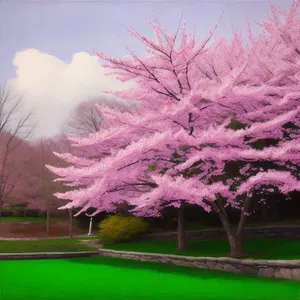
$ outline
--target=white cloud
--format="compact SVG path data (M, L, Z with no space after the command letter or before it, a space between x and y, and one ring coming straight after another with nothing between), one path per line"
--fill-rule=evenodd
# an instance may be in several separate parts
M81 52L74 54L70 63L65 63L56 57L46 53L43 53L35 49L28 49L16 53L13 63L16 68L16 78L9 81L8 84L13 90L23 96L25 109L34 109L35 117L38 122L38 127L34 135L37 138L43 136L51 136L59 133L60 127L65 120L69 113L77 104L90 98L93 98L103 94L102 90L116 90L129 87L129 83L121 83L112 76L104 75L110 70L102 68L96 56L92 56L85 52Z

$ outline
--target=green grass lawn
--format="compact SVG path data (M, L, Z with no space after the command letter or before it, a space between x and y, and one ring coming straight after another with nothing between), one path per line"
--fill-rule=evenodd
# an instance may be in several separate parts
M87 237L83 238L75 238L55 239L35 240L31 241L29 240L25 241L11 240L4 240L0 241L0 253L10 253L43 252L65 252L88 251L94 251L95 249L81 243L78 241L85 239L96 239L93 237Z
M300 220L296 219L290 219L292 220L287 220L275 222L260 223L246 224L246 227L252 227L269 226L273 226L292 225L300 225ZM200 230L213 229L222 228L222 225L216 226L208 226L195 223L191 223L193 224L187 224L186 226L186 230ZM176 229L171 230L174 231L176 231Z
M170 254L192 256L221 257L228 256L230 248L227 240L196 241L188 241L187 246L187 250L180 252L176 250L177 243L172 241L165 241L160 240L156 241L145 241L129 243L111 244L104 246L107 249L143 252ZM245 240L243 244L246 252L249 253L249 258L262 259L300 259L300 239L296 240L282 239L269 239L267 240Z
M151 300L257 300L300 300L300 287L299 282L276 279L272 279L208 270L197 269L146 262L134 261L103 257L87 257L85 258L28 260L0 260L0 270L5 276L0 277L0 298L7 300L27 299L34 300L48 299L55 300L132 300L136 299Z
M177 244L171 241L147 241L127 243L113 244L105 245L105 249L145 252L180 255L195 256L221 257L228 256L229 250L229 246L227 240L216 240L212 241L189 241L187 250L180 252L176 250ZM97 240L99 237L84 237L80 238L48 239L43 240L13 241L0 241L0 253L42 252L63 252L84 251L95 250L95 249L79 242L84 239L89 240ZM267 240L244 240L244 249L249 253L249 258L262 259L300 259L300 240L278 239L271 239Z

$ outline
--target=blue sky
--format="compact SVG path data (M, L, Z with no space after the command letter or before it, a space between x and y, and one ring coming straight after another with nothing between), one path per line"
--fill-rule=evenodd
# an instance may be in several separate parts
M128 55L123 42L138 53L143 53L143 48L120 24L120 20L126 28L131 26L143 34L152 36L151 29L147 23L148 20L154 20L153 14L161 24L166 24L169 30L175 30L183 9L184 11L183 20L187 21L188 28L192 31L195 24L197 37L204 38L206 34L217 22L224 10L224 14L216 35L230 36L232 26L239 28L246 25L246 19L261 21L269 11L268 2L264 1L235 1L231 0L215 1L186 0L182 1L159 0L155 1L132 1L128 0L110 1L66 1L62 0L56 1L0 0L0 83L10 80L15 83L14 87L23 93L25 84L21 81L30 78L40 77L39 65L34 55L40 55L44 53L44 59L56 60L58 64L72 64L73 55L82 52L92 55L92 48L114 56ZM34 97L49 99L48 89L43 87L50 81L50 77L44 77L45 82L41 83L41 77L38 84L42 87L39 95L29 90L36 85L26 84L27 102L27 108L35 104L38 108L38 118L45 119L42 112L47 100L33 100ZM61 117L61 121L66 117L68 109L88 97L94 97L100 90L90 94L79 93L82 100L74 100L74 94L66 93L65 97L72 98L62 100L54 93L61 90L52 84L51 102L56 104L56 110L62 105L66 111ZM45 124L41 126L39 135L55 134L55 130L50 130L51 118ZM284 8L288 8L292 1L272 1ZM37 52L31 52L30 60L26 53L27 49L35 49ZM49 63L50 68L54 67L50 76L55 76L54 63ZM17 53L21 53L18 59L12 64ZM86 86L82 75L82 88ZM30 64L36 63L37 67L31 68ZM86 67L83 63L79 63L82 68ZM70 82L66 81L65 85L70 86ZM97 61L93 60L96 69ZM80 73L85 74L83 68ZM85 62L89 59L86 55ZM85 79L90 82L90 78Z

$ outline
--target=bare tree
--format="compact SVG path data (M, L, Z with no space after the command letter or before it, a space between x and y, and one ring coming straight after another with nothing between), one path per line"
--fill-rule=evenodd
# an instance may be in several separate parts
M26 113L22 113L22 97L12 92L7 85L0 86L0 223L1 221L1 216L2 208L5 202L14 189L16 189L19 183L25 175L22 171L25 166L24 161L21 163L18 159L18 155L22 157L21 152L18 152L26 140L34 129L36 124L32 123L32 112Z
M32 143L32 153L28 164L28 168L31 179L31 189L27 189L26 197L27 197L29 205L33 208L37 208L42 211L46 212L46 232L50 235L50 221L51 213L59 207L63 205L62 200L58 199L53 194L58 191L62 192L68 189L62 183L53 181L54 177L52 173L46 168L46 164L54 164L67 165L57 157L52 152L64 152L69 151L69 146L68 141L62 135L50 138L40 139Z
M72 149L70 143L70 142L64 132L61 133L61 134L52 139L55 144L55 151L62 153L66 152L71 153ZM73 209L71 208L72 209L68 209L69 223L69 235L71 239L73 236ZM70 187L66 187L64 184L60 183L59 183L61 191L66 190L70 190ZM60 161L60 165L61 164L64 162Z
M98 98L85 101L81 103L72 110L67 121L61 130L67 135L81 137L85 137L89 135L87 134L98 132L100 128L105 126L105 121L104 121L100 111L97 109L96 104L108 106L115 109L123 111L128 109L130 107L125 103L117 100L102 96Z

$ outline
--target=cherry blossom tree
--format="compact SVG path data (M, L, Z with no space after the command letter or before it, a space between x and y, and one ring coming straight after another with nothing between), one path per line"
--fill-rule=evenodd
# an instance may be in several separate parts
M129 112L119 113L107 107L98 107L108 124L107 128L85 138L69 138L74 149L83 149L90 154L76 156L69 153L56 155L72 165L66 168L47 167L59 177L58 179L77 189L64 193L57 193L56 197L72 201L61 208L82 207L80 213L91 207L95 208L94 215L101 211L115 211L116 204L126 201L132 206L135 214L145 216L159 216L164 207L171 206L178 208L178 249L185 249L183 203L197 204L209 212L213 211L219 216L227 235L233 257L242 256L242 233L250 207L252 193L260 189L270 190L272 186L284 193L299 189L299 172L297 168L299 157L298 129L299 123L299 96L298 70L299 18L296 11L300 1L295 1L289 11L283 12L277 6L271 5L272 16L261 24L263 32L255 38L250 29L247 44L235 31L231 40L219 39L212 40L213 32L209 32L208 38L197 44L195 37L186 33L185 24L179 34L179 28L173 35L156 24L150 23L156 35L156 42L130 29L134 37L144 44L148 53L147 57L139 57L131 51L131 57L119 59L95 52L101 58L109 63L104 66L111 69L120 81L136 80L136 88L108 93L121 98L141 102L135 113ZM226 210L228 206L242 210L237 231L233 229ZM270 148L255 149L255 143L266 139L280 140ZM232 178L227 166L237 164L238 171ZM288 127L289 122L293 125L293 129ZM175 43L180 34L180 42Z

